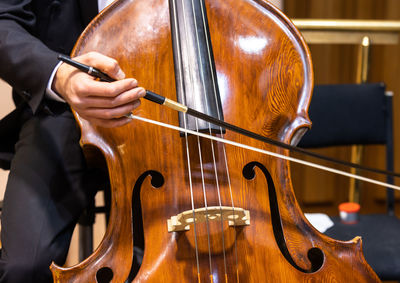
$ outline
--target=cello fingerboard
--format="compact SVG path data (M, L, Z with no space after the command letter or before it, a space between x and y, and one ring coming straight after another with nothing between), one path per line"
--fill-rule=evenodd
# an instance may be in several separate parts
M223 115L212 49L208 26L206 11L204 0L169 0L170 9L171 29L174 58L174 62L177 96L177 100L191 108L219 119L223 120ZM209 132L221 133L220 128L205 122L189 116L184 117L184 114L180 114L179 118L180 126L188 129Z

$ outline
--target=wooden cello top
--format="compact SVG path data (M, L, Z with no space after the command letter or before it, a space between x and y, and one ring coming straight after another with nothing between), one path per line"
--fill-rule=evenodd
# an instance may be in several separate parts
M345 243L338 242L319 233L305 219L295 199L291 185L289 166L287 162L164 128L137 121L121 128L109 129L98 128L77 117L82 130L82 144L88 153L100 151L107 163L112 187L112 209L106 235L95 253L74 268L52 267L55 282L100 282L101 272L110 271L114 282L266 282L375 282L379 280L362 257L360 239ZM234 0L196 2L200 10L206 12L204 41L197 39L201 25L191 29L185 27L197 22L196 15L190 18L190 9L182 12L191 2L186 0L179 2L160 0L124 0L114 4L91 23L76 45L73 56L95 50L117 59L127 76L135 77L141 86L174 100L181 94L182 99L192 100L195 108L199 100L217 104L212 111L230 123L266 136L289 143L310 124L307 113L313 82L310 54L302 38L291 22L281 13L264 1ZM140 199L145 243L143 262L136 276L133 271L133 223L139 222L132 215L132 205ZM144 100L141 107L132 114L169 124L187 126L185 118L170 110L166 110ZM285 151L229 132L225 133L210 129L206 123L202 130L224 138L261 148L285 153ZM207 48L208 65L202 61L204 57L202 46ZM169 221L180 229L169 229ZM187 51L192 46L197 52ZM206 64L209 71L201 70ZM197 127L196 120L190 127Z

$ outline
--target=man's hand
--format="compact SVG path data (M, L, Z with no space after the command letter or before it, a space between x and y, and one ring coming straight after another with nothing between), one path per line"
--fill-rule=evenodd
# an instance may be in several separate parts
M131 121L131 119L123 116L129 113L140 105L140 98L145 95L145 90L138 86L137 82L134 78L125 79L125 75L119 66L116 60L96 52L90 52L72 59L94 67L102 71L117 81L111 83L98 81L93 77L65 63L61 64L55 75L53 82L52 89L56 92L83 118L97 125L105 127L114 127L121 126Z

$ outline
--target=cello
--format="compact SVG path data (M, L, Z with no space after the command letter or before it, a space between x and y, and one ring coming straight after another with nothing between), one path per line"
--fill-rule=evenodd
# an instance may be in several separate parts
M347 242L333 240L314 229L304 217L292 191L289 162L205 138L192 133L202 133L287 155L288 151L245 137L192 117L143 101L142 106L132 114L139 118L120 128L108 129L94 126L75 114L82 132L81 143L89 160L104 160L108 169L111 185L111 212L105 236L96 251L84 261L70 268L51 266L54 282L359 282L379 282L378 278L363 257L360 237ZM92 21L76 43L72 56L97 51L116 59L126 75L137 78L141 86L214 117L267 137L294 145L311 124L307 113L313 85L313 75L310 54L300 34L287 17L267 2L258 0L120 0L112 4ZM144 255L140 269L136 270L133 262L136 223L143 221ZM136 219L131 207L140 203L142 219ZM178 126L178 130L164 127L161 123Z

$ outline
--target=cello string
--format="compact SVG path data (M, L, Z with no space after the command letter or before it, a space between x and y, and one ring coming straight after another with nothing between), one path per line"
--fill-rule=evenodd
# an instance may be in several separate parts
M201 173L202 179L201 177L202 184L204 203L204 204L206 215L206 225L207 231L208 251L210 270L210 276L212 276L212 263L211 252L210 231L209 220L208 207L207 196L205 188L204 168L203 167L202 154L200 142L200 137L201 136L197 135L197 141L199 156L199 161ZM195 121L196 125L196 132L199 133L198 128L198 124L197 117Z
M190 158L189 147L188 137L188 133L186 131L185 134L185 141L187 157L188 165L188 172L190 188L190 195L192 211L193 223L194 231L195 249L196 261L198 276L200 276L199 253L198 255L198 251L197 234L196 219L196 215L194 203L193 187L192 178ZM186 114L183 115L185 130L187 126L186 115Z
M196 216L194 205L194 199L193 188L191 168L189 147L188 136L187 132L185 132L186 156L188 164L188 176L190 192L191 203L193 220L195 248L195 253L197 269L198 281L200 277L200 270L199 257L197 237ZM183 90L183 76L181 66L182 68L182 60L181 55L182 55L179 42L180 42L179 35L178 31L176 29L175 34L176 38L175 39L178 44L176 44L177 48L178 48L177 52L178 56L177 55L179 73L180 79L180 86ZM175 28L178 29L177 14L177 10L176 1L172 0L173 10L174 18L173 16L174 24ZM185 129L187 129L187 114L183 113L182 115ZM186 105L186 98L184 94L182 97Z
M211 247L210 245L210 235L209 222L208 209L206 195L204 177L204 173L203 169L201 149L199 136L197 136L197 142L199 157L202 185L204 204L206 215L207 240L208 246L209 264L210 272L209 272L211 279L212 269ZM186 46L190 46L188 41L189 37L188 28L187 29L188 22L186 16L185 0L180 1L182 5L184 28L185 34ZM186 68L189 73L190 84L189 85L191 88L191 93L195 93L193 88L194 84L193 83L194 75L191 67ZM196 130L199 134L198 125L198 120L196 117L195 122L196 126ZM186 51L187 59L190 57ZM186 93L182 96L186 99ZM192 219L195 223L196 218ZM193 204L195 199L192 199ZM189 60L186 60L187 63Z
M216 84L216 79L214 75L216 73L213 67L214 65L211 56L212 53L209 44L211 40L208 35L206 23L209 23L206 19L206 10L204 6L204 1L200 0L200 4L203 22L203 27L206 40L208 59L210 68L210 72L212 79L211 79L213 87L214 98L216 106L218 119L222 120L220 110L218 106L218 98L217 91L218 87ZM224 159L225 167L227 178L233 215L235 215L234 202L232 189L227 158L225 145L226 144L222 143L223 159ZM236 270L238 275L238 261L237 244L237 240L236 233L234 233L234 246L235 256ZM223 131L222 127L219 127L220 134L223 139L224 137ZM221 228L223 231L222 209L220 209L221 215ZM225 257L225 246L224 248L224 259ZM209 122L209 128L211 125ZM220 208L221 206L221 200L220 202ZM211 129L210 134L211 136ZM234 224L235 227L235 221ZM225 268L226 271L226 265ZM224 273L227 274L227 272Z
M210 140L211 149L214 168L214 172L217 192L219 208L220 208L220 212L221 218L220 216L221 235L223 256L224 264L224 269L226 275L227 273L227 265L225 247L225 237L223 231L222 205L221 198L219 183L218 173L215 154L214 145L213 141ZM206 96L207 91L205 86L204 75L205 72L203 64L203 59L200 52L201 51L200 46L199 34L196 31L196 40L198 53L198 57L200 62L200 66L201 70L200 75L202 83L204 99L206 105L206 109L209 109L208 100ZM210 55L210 49L208 43L206 24L206 21L203 9L202 0L198 0L200 5L201 11L201 15L203 23L204 33L206 39L207 49L208 59ZM194 0L190 0L192 1L192 10L194 22L195 30L199 32L199 27L198 27L195 8L194 4ZM209 134L212 135L211 124L207 122L208 126ZM209 63L211 69L212 63L210 60ZM216 91L214 86L214 97ZM214 78L212 78L212 81L214 85ZM220 120L220 116L218 112L218 117ZM213 74L212 69L210 74ZM196 126L197 124L197 117L196 119Z
M243 144L237 142L208 135L203 133L199 133L176 126L164 123L146 118L134 115L130 115L131 118L163 127L178 131L187 131L188 134L197 135L206 138L222 142L223 143L231 145L260 153L282 159L292 162L300 164L336 174L356 179L383 187L394 189L400 191L400 186L398 186L376 180L371 178L365 177L350 173L311 162L306 161L296 158L273 152L251 146Z

